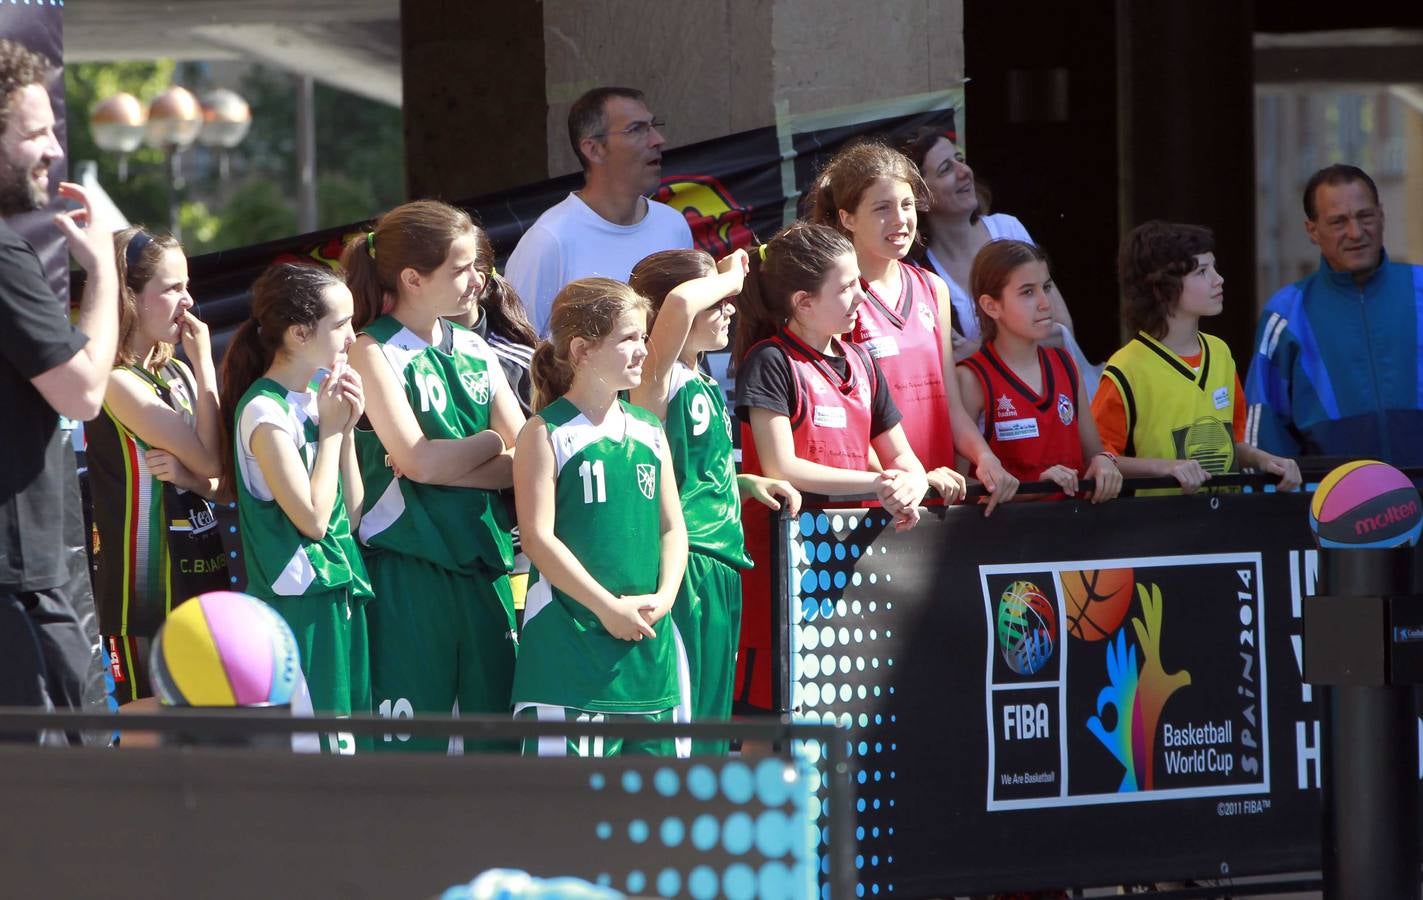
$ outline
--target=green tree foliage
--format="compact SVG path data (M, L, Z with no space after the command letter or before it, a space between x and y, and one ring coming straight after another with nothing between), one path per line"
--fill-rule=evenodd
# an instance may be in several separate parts
M318 83L314 91L318 185L318 228L328 228L369 218L404 201L404 166L401 110ZM255 109L261 108L267 115L256 119L243 147L254 170L282 182L294 198L297 187L294 168L297 79L289 74L258 66L244 78L241 90Z
M182 191L179 215L185 246L193 254L263 242L296 235L296 77L264 66L252 66L239 88L253 109L253 126L243 143L229 153L229 178L219 180L217 153L198 146L181 156L187 183ZM318 229L368 219L404 200L403 138L400 110L320 84L315 88ZM70 160L97 160L100 181L129 219L161 230L169 227L169 177L162 152L144 146L130 156L128 181L119 182L117 156L97 149L90 130L89 115L97 101L123 89L146 103L175 81L200 95L211 86L204 64L160 62L72 63L65 71Z

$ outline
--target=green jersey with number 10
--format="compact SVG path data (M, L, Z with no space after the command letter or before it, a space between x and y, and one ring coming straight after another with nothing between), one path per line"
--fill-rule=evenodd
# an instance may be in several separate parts
M357 429L357 449L367 498L358 534L363 544L377 551L389 551L420 558L453 572L472 575L481 570L498 574L510 571L513 559L509 517L496 491L423 483L396 476L389 454L373 431ZM442 330L439 345L431 345L388 314L371 323L362 331L376 341L400 384L425 437L432 440L462 439L490 428L492 402L499 391L508 389L501 368L491 349L478 335L454 323L439 319Z

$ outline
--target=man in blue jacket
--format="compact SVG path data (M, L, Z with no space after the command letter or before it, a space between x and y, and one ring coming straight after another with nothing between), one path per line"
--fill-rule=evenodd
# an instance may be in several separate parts
M1402 467L1423 464L1423 267L1390 262L1383 246L1384 216L1375 183L1363 170L1349 165L1332 165L1313 174L1303 192L1306 231L1322 254L1317 272L1278 291L1267 303L1259 326L1245 391L1248 408L1246 441L1280 456L1374 457Z

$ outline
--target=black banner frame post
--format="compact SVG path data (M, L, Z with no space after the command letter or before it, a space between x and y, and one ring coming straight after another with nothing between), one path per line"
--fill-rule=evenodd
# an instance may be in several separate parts
M1419 897L1420 865L1419 795L1416 775L1419 757L1418 716L1415 685L1423 679L1416 646L1419 637L1408 635L1423 616L1423 598L1412 596L1414 549L1320 549L1319 558L1321 595L1306 600L1304 608L1304 679L1321 687L1323 696L1322 821L1321 847L1324 896L1333 900L1357 897Z

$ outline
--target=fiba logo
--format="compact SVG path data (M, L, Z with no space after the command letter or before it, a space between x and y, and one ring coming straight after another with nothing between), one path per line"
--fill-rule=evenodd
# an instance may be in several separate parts
M487 372L460 372L460 379L472 399L478 404L487 404L489 400L489 377Z
M1006 665L1016 674L1024 676L1033 675L1043 668L1053 653L1056 639L1056 615L1053 605L1033 582L1019 580L1011 583L1000 596L996 618L996 631L999 648Z

